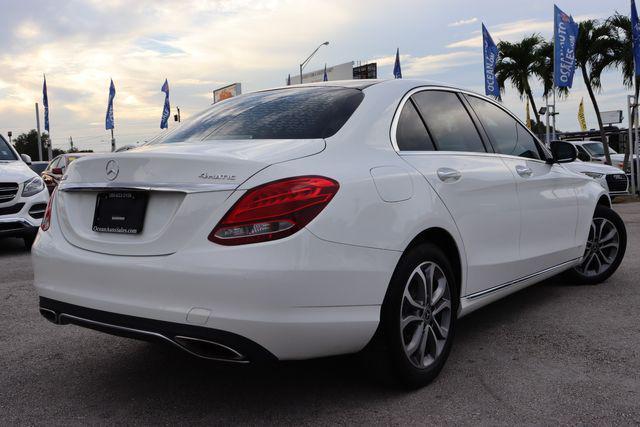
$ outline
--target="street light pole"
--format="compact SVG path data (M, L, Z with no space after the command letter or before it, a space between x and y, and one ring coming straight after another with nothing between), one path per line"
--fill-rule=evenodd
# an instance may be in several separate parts
M329 45L329 41L325 41L325 42L321 44L308 56L306 60L302 62L299 66L300 72L300 84L304 83L303 82L303 78L302 75L303 69L317 52L322 46L326 46Z

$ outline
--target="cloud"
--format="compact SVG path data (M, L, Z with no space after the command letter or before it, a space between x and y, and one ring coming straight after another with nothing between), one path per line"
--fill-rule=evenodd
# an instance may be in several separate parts
M553 20L524 19L516 21L495 25L488 28L494 40L498 39L508 41L513 41L525 35L536 33L540 33L550 35L553 30ZM472 32L473 36L466 39L448 44L446 47L455 49L462 48L478 48L482 46L482 36L480 30ZM604 15L598 14L575 16L574 18L577 22L588 19L598 19Z
M400 60L404 77L417 78L440 74L457 67L481 62L481 57L478 56L477 52L471 51L457 51L443 54L437 54L421 56L414 56L406 54L400 54ZM376 62L379 67L392 65L395 60L395 55L391 55L370 60L369 62Z
M448 24L448 27L457 27L466 25L478 22L478 18L474 17L471 17L473 18L459 20Z

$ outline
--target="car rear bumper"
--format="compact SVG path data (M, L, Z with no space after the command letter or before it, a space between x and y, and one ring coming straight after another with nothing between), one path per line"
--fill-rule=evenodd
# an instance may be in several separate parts
M204 240L201 245L166 256L135 257L100 254L80 249L68 243L56 228L52 227L48 232L39 234L33 249L34 283L46 306L51 300L88 310L110 313L107 325L126 326L131 318L154 323L152 331L171 339L172 328L166 333L156 328L158 321L180 326L198 328L200 338L215 341L220 330L253 343L278 359L301 359L356 352L368 344L378 325L381 305L392 273L402 253L333 243L321 240L305 229L288 238L268 243L235 247L223 247ZM113 333L114 328L102 327L105 331ZM83 322L75 319L67 323Z

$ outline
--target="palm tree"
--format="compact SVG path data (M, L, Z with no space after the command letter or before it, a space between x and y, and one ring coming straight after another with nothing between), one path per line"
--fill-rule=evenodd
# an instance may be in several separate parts
M553 63L554 53L554 46L553 41L542 41L542 42L535 51L535 59L532 68L533 74L543 83L543 97L546 98L553 93L553 77L554 67ZM556 88L556 94L561 97L567 97L569 93L569 87L562 87L560 88Z
M604 70L615 63L614 58L614 50L615 46L612 27L608 22L600 23L595 20L586 20L579 23L579 31L576 49L576 62L581 71L582 76L594 109L597 118L606 160L606 164L611 164L608 142L607 142L601 115L594 92L601 90L601 75Z
M629 88L635 85L635 97L637 100L640 90L640 82L638 78L635 74L633 49L632 38L633 40L631 21L629 17L616 13L608 19L608 23L612 26L614 47L613 49L614 65L621 70L623 78L623 83L625 87ZM630 144L626 144L625 150L624 167L626 168L628 164L630 156ZM635 126L635 111L636 107L634 105L631 116L631 126Z
M526 37L519 42L513 43L504 41L498 42L498 47L500 54L495 69L497 79L501 92L504 92L505 82L509 80L511 84L517 91L521 100L526 96L531 104L537 124L540 121L538 111L534 100L529 82L529 77L534 74L537 61L536 53L543 41L542 37L536 33Z

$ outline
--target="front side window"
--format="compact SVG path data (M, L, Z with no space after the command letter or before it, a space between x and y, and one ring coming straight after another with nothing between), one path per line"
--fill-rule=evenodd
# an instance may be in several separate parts
M540 154L536 144L531 134L524 129L516 120L502 109L495 105L487 101L474 96L468 96L467 98L470 104L478 116L485 130L491 139L492 145L497 153L522 157L540 159Z
M5 137L0 136L0 160L17 160L17 158L15 154L11 148L10 149L9 143L3 138Z
M282 139L309 139L326 138L335 134L348 120L363 100L364 96L362 90L340 87L308 87L304 88L289 88L246 94L217 103L173 131L153 141L153 143L197 142L211 140Z
M426 128L415 107L413 101L409 99L404 106L398 121L396 136L396 140L399 150L404 151L430 151L434 150L434 146L427 132Z
M542 158L539 147L534 138L531 134L525 127L518 123L517 125L518 131L518 138L517 143L516 156L528 158L541 160Z
M455 93L444 91L430 90L414 93L413 98L425 122L431 137L437 149L443 151L485 152L486 150L475 126L464 105Z

